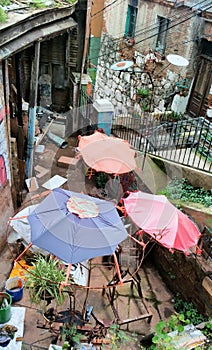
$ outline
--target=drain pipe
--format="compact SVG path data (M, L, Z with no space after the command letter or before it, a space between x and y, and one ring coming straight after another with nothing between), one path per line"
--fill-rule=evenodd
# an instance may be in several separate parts
M79 102L82 83L82 79L85 69L85 65L88 52L89 41L90 37L90 33L91 29L90 30L91 22L91 16L92 0L87 0L87 8L86 19L85 36L83 54L82 63L80 77L79 82L78 101L78 105L80 105L80 100Z
M40 52L40 42L35 43L35 55L34 60L32 65L31 84L30 95L29 108L28 129L28 137L27 150L26 171L26 175L28 178L32 177L33 161L34 156L35 134L36 115L37 107L37 101L38 79L39 70Z
M87 10L86 21L85 36L84 47L82 63L81 71L80 82L80 89L81 87L82 75L83 75L85 67L86 58L88 50L88 46L90 34L90 30L91 16L91 12L92 0L88 0L87 3Z

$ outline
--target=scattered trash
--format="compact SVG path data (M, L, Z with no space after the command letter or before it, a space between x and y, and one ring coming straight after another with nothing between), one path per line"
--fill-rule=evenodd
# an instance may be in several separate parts
M173 339L172 344L174 347L174 349L181 349L188 350L193 349L205 343L206 339L206 336L192 324L190 324L184 327L184 331L180 333L177 332L179 331L175 331L168 333Z
M51 132L48 132L47 137L48 135L49 139L53 141L53 143L54 141L56 145L63 149L67 147L68 146L68 142L66 141L62 138L56 135Z

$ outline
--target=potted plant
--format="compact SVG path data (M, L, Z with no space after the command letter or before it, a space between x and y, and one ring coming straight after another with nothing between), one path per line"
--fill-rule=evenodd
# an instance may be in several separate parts
M61 282L65 281L66 277L66 272L64 266L60 260L51 256L45 257L40 254L38 254L32 264L34 268L26 274L26 281L25 286L29 288L29 295L31 303L40 304L43 300L47 302L47 305L54 299L57 305L61 305L64 301L67 294L68 293L64 291L60 291L60 286Z

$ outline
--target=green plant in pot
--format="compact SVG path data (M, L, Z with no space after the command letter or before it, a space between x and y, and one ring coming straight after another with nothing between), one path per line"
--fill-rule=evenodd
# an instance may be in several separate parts
M33 269L26 274L26 280L25 287L29 287L29 295L31 303L36 304L40 304L43 300L46 301L47 305L54 299L57 305L61 305L64 301L67 294L67 288L61 291L60 290L60 284L65 281L66 277L66 270L64 266L60 260L51 256L45 257L39 254L35 257L35 261L32 262ZM68 282L71 283L72 282L71 278Z

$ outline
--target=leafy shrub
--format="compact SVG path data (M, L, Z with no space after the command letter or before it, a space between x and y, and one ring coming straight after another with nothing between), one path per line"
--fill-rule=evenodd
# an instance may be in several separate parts
M43 0L32 0L31 5L31 7L38 9L47 7Z
M182 299L180 294L178 292L175 297L175 301L174 306L175 309L178 313L183 314L188 318L193 325L197 325L207 320L207 318L198 312L198 311L192 302L187 302Z
M77 326L75 323L65 323L62 328L61 331L62 338L64 342L62 349L71 349L73 345L74 346L76 345L80 346L81 342L82 338L83 340L83 335L78 331Z
M7 16L4 10L0 7L0 23L5 23L7 19Z
M172 343L172 338L168 333L173 331L177 331L179 333L183 332L184 328L184 326L190 323L190 320L186 319L183 314L177 314L171 316L168 321L162 321L164 320L159 321L156 325L156 331L154 336L152 339L153 346L152 344L149 349L152 350L172 350L174 349Z
M208 207L212 205L212 190L206 190L203 188L196 188L189 184L185 178L180 179L174 178L166 187L166 188L159 193L163 194L169 198L175 200L189 201L190 202L199 203L205 206L206 207Z

